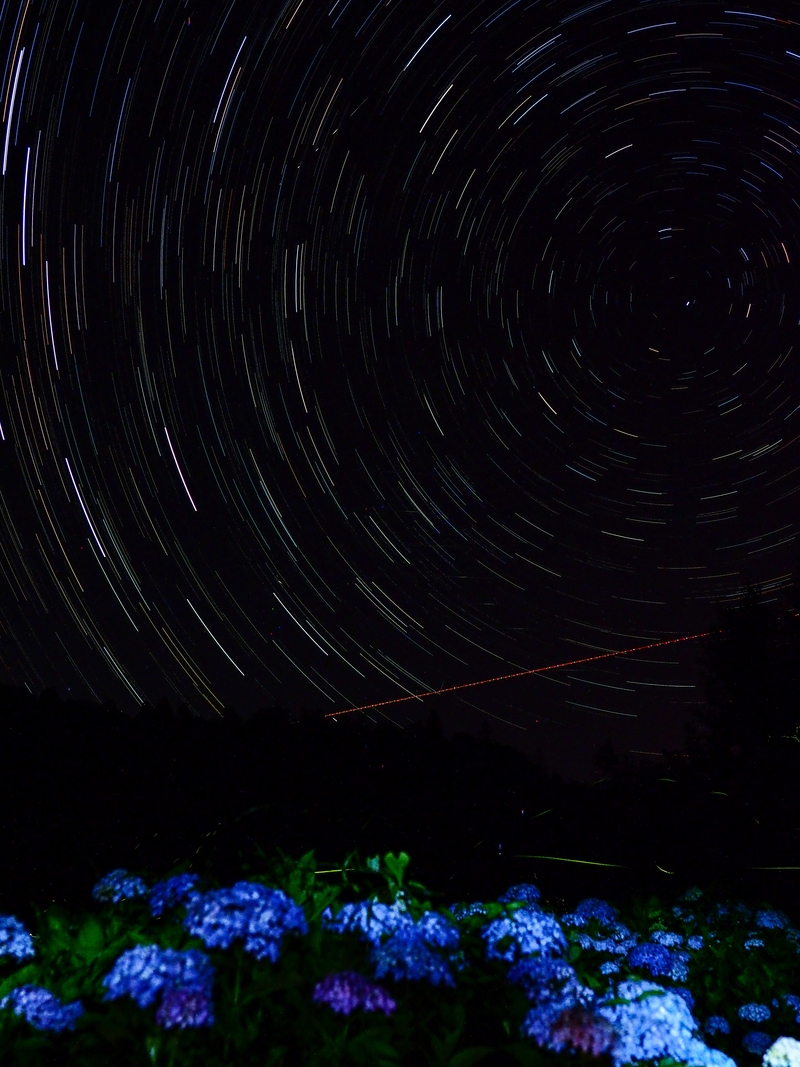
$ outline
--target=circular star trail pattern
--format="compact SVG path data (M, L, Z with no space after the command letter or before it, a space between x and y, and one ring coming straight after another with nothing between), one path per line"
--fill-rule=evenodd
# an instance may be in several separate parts
M800 482L797 265L800 258L800 24L758 4L736 11L714 3L537 2L416 4L410 0L289 0L287 4L5 0L0 17L2 76L2 650L7 682L115 698L124 706L177 697L210 714L268 699L335 709L701 630L749 581L773 597L791 581ZM678 675L616 665L563 677L554 704L566 725L619 710L637 686L680 689ZM534 723L542 682L474 699L528 728Z

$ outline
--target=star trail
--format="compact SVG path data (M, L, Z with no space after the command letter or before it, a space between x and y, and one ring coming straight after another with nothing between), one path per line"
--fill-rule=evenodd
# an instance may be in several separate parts
M193 0L1 0L0 33L2 112L0 444L0 658L6 683L137 705L167 696L210 716L270 701L333 712L713 629L717 610L751 582L769 600L792 582L800 482L800 379L797 354L800 203L800 24L761 2L735 11L718 3L353 0L213 3ZM618 729L645 750L698 699L686 661L659 654L585 665L571 676L520 680L448 704L459 723L491 715L518 732Z

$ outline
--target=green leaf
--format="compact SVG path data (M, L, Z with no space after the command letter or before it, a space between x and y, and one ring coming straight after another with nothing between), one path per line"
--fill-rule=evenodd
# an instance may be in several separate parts
M76 943L78 952L86 958L91 959L102 951L105 941L102 928L96 918L89 918L83 925L78 934Z
M543 1067L550 1062L545 1056L530 1044L521 1042L511 1045L505 1046L504 1051L511 1055L523 1067Z
M491 1047L477 1046L464 1049L452 1057L449 1061L448 1067L471 1067L493 1051Z
M353 1060L360 1067L396 1067L399 1061L399 1053L382 1037L377 1035L370 1031L366 1032L353 1039L349 1044L348 1049Z
M394 882L398 887L402 885L404 873L410 861L409 855L402 851L396 858L391 852L384 855L384 863Z

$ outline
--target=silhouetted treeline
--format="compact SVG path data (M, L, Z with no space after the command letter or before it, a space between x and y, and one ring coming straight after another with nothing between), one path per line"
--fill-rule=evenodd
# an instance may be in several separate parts
M633 893L674 895L695 883L784 908L800 920L800 871L760 869L800 867L800 744L797 740L797 623L790 611L761 607L749 597L741 607L723 617L721 634L707 647L708 706L691 732L688 750L657 763L625 764L604 751L596 784L566 782L543 771L515 749L466 734L443 740L436 715L409 729L313 714L296 715L278 707L259 711L247 722L236 716L209 722L165 703L128 718L112 706L63 701L50 690L38 698L18 689L0 689L0 910L27 915L31 904L56 900L76 909L87 906L95 879L117 866L161 874L184 859L223 881L241 877L243 863L257 863L257 849L297 856L313 848L322 867L336 867L353 848L363 855L402 848L412 854L412 874L447 901L493 897L515 881L535 880L553 901L598 895L622 901Z

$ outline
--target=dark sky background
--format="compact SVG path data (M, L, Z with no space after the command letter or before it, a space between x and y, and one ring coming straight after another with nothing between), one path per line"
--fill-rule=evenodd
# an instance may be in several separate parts
M2 114L0 452L0 654L6 683L116 701L125 710L165 696L207 715L273 703L334 710L707 629L749 581L770 601L792 581L800 483L800 287L800 4L723 3L352 0L135 0L1 0ZM680 744L682 723L701 698L690 644L435 699L449 729L476 729L488 718L496 736L577 774L607 737L622 751L655 751ZM412 701L386 710L402 726L428 709Z

